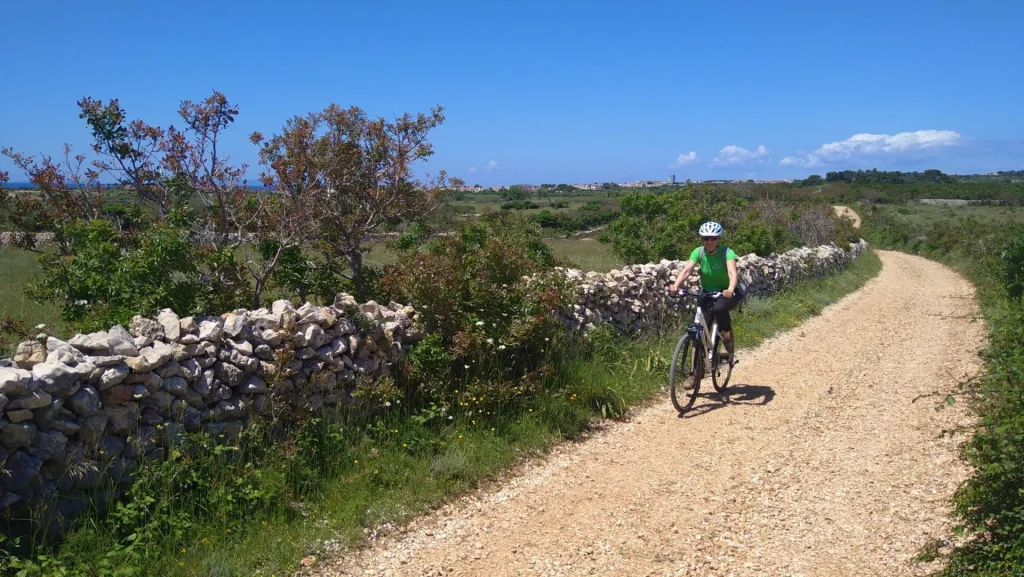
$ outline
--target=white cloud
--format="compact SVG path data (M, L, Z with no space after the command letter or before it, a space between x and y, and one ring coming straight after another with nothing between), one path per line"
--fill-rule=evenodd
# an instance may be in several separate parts
M496 161L492 160L483 168L486 170L490 171L495 169L498 167L498 163Z
M780 165L789 166L813 167L821 165L820 158L814 154L809 154L802 157L785 157L780 161Z
M680 154L676 162L671 166L674 168L680 167L692 164L697 161L697 155L695 151L691 151L684 154Z
M959 133L949 130L919 130L912 132L903 132L893 135L864 133L856 134L845 140L824 144L812 153L801 157L786 157L779 163L784 165L809 166L817 166L823 162L832 162L849 159L855 156L888 155L907 154L955 145L962 141L962 137Z
M733 166L755 164L763 164L769 161L768 157L769 151L764 145L759 145L754 151L750 151L741 147L734 145L729 145L722 148L711 162L712 166Z
M467 174L474 174L477 172L477 168L474 166L475 167L470 167L467 172L469 173Z

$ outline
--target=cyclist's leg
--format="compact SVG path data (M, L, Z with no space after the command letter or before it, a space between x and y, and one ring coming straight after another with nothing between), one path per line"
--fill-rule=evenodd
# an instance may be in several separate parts
M735 296L728 298L721 297L716 301L712 311L713 316L718 322L719 330L724 348L726 353L726 359L732 362L734 355L734 341L732 331L730 310L739 304L739 297Z

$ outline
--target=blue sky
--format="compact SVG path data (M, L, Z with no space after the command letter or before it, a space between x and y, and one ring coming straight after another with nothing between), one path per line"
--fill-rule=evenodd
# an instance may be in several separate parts
M787 178L848 168L938 169L960 173L1024 168L1024 114L1021 107L1024 3L1014 1L706 2L525 1L511 2L341 2L185 1L177 2L8 2L0 26L0 144L33 154L60 155L64 141L85 152L90 140L75 103L82 97L118 98L130 116L163 126L180 123L174 114L180 100L201 100L216 88L242 109L225 145L235 161L256 165L255 148L245 139L253 129L274 134L290 116L320 110L332 102L387 117L443 104L447 121L432 134L436 154L418 168L421 173L444 169L472 184L622 181L640 179ZM0 170L12 171L11 180L25 180L4 158Z

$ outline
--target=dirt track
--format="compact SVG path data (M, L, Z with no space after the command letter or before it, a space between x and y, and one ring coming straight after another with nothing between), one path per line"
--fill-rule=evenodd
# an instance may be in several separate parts
M976 314L972 285L937 263L898 253L880 252L885 267L879 276L814 319L752 351L738 353L732 402L724 406L713 393L698 399L693 413L678 419L667 397L580 443L562 445L548 458L521 468L499 485L476 493L419 520L402 531L317 569L317 575L806 575L919 575L929 567L910 562L920 546L948 529L947 498L968 472L955 455L961 437L941 438L939 432L968 418L960 404L937 412L938 396L912 402L916 396L948 388L981 368L976 352L985 338L982 324L957 318Z
M849 217L853 222L853 228L860 228L861 222L860 216L852 209L846 206L834 205L833 208L836 214L841 217L844 216Z

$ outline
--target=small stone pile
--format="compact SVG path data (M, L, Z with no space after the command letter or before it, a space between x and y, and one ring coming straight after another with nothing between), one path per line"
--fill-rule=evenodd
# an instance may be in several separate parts
M350 295L340 294L333 306L323 307L307 303L296 309L290 301L279 300L269 309L237 310L219 317L181 318L167 308L154 319L135 316L127 330L118 325L108 331L77 335L65 342L53 337L21 343L14 358L0 367L0 463L8 472L0 477L0 503L4 507L37 506L55 501L55 509L65 522L85 511L96 490L109 490L105 480L128 480L130 472L146 459L158 459L181 432L206 431L219 437L236 438L248 418L281 410L313 411L346 403L359 380L384 378L410 345L421 337L414 325L416 311L398 304L357 303Z
M655 329L668 319L676 316L683 307L681 299L667 292L685 265L685 260L663 260L656 264L633 265L605 273L585 272L570 268L564 272L577 285L578 295L577 304L561 315L568 327L586 332L606 323L612 323L615 328L626 333L640 333ZM844 250L834 245L795 248L780 255L771 254L766 259L751 253L737 258L738 279L747 286L748 296L770 294L797 280L824 275L843 268L867 249L867 243L861 240ZM695 272L684 284L685 289L699 291L699 277Z

